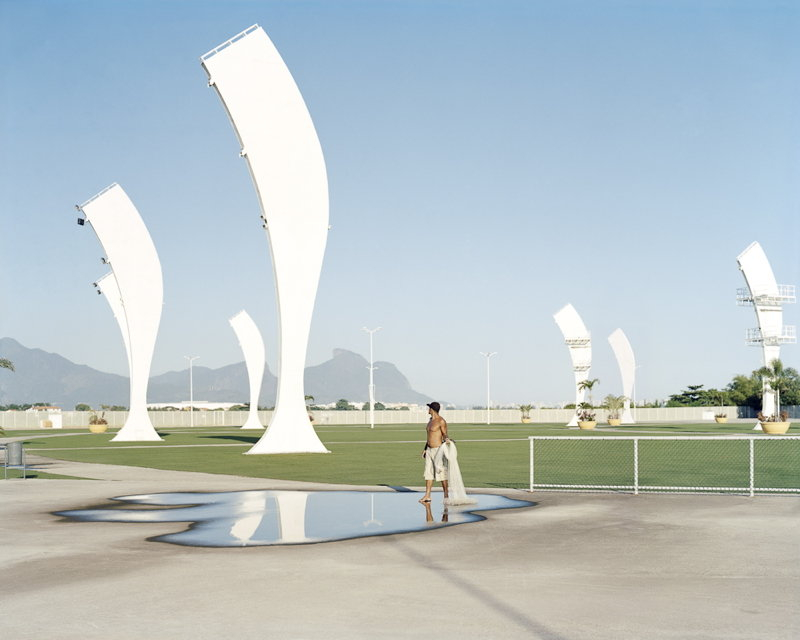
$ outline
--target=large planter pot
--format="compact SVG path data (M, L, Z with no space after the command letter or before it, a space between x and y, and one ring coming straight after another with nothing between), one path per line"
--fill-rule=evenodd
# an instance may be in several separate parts
M607 421L610 427L611 426L620 426L621 424L621 419L617 418L609 418Z
M523 417L522 419L521 417L521 422L526 424L531 422L531 418L527 417Z
M108 424L90 424L89 427L90 432L96 434L105 433L108 428Z
M727 417L715 417L715 422L719 424L723 424L727 423L728 419Z
M791 423L787 421L788 422L760 422L763 431L768 434L785 434L788 430Z
M583 430L588 430L595 429L597 422L595 421L579 421L578 424L579 428Z

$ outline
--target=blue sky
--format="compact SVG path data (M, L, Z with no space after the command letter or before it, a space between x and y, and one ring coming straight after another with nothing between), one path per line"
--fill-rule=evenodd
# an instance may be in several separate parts
M800 4L789 1L517 1L505 0L94 1L0 0L0 48L3 58L0 112L0 190L4 231L0 248L0 334L112 373L126 372L123 342L105 301L90 286L105 271L92 230L76 226L74 207L114 181L121 183L139 209L159 250L165 281L165 305L152 373L185 368L184 355L200 355L196 365L215 367L242 360L228 317L245 307L262 330L274 371L277 339L273 282L256 197L229 122L198 61L199 56L255 22L263 26L282 54L305 97L322 143L329 175L332 223L309 346L308 365L323 362L338 347L368 354L368 338L360 327L384 327L375 337L375 358L394 362L418 390L446 401L470 405L485 402L485 363L479 351L498 351L491 364L494 402L569 402L574 392L568 353L551 315L570 301L592 331L599 396L622 391L607 336L619 326L627 333L639 362L637 399L663 398L688 384L719 386L760 366L760 351L744 345L744 330L756 323L753 311L735 305L735 288L745 285L734 259L753 239L762 243L780 283L800 284L800 255L797 251L800 171ZM782 350L786 364L800 366L796 344ZM797 305L786 307L785 324L797 324Z

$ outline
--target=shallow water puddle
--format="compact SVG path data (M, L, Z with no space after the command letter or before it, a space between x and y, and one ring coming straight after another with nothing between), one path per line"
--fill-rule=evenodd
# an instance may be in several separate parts
M433 503L423 505L418 501L422 494L416 492L300 491L255 490L211 493L162 493L119 497L113 499L137 508L124 508L112 505L107 508L61 511L54 514L81 521L136 523L175 522L192 523L185 531L155 537L150 540L190 546L219 547L236 547L317 543L370 536L418 531L473 522L486 518L473 512L533 506L531 502L517 500L495 495L470 495L477 503L461 506L443 506L442 494L433 494Z

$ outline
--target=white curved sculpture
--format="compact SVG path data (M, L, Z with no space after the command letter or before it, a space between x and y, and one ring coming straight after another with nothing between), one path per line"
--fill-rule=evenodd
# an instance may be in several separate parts
M146 395L152 358L160 321L163 299L163 286L160 262L153 242L139 213L123 189L116 182L78 207L94 230L104 250L113 275L113 284L107 275L103 280L107 299L116 317L123 336L129 361L130 383L130 402L128 418L112 441L161 441L146 410Z
M255 323L246 311L242 310L228 320L236 335L243 352L249 381L249 396L250 402L248 416L241 429L264 429L258 417L258 403L265 365L265 349L262 337Z
M328 452L313 429L306 410L304 388L304 370L309 331L327 237L329 211L326 167L313 123L299 90L275 47L261 28L254 25L201 57L201 62L224 105L242 147L241 156L246 158L261 206L263 224L269 239L276 285L279 320L278 388L275 411L266 432L248 453Z
M635 421L631 413L631 402L635 381L635 358L631 345L622 329L618 328L607 338L615 355L620 372L622 382L623 394L625 398L623 413L621 417L622 424L633 424Z
M569 350L575 378L576 400L576 412L566 426L578 426L578 413L577 406L584 401L585 389L579 389L578 385L583 381L588 379L591 366L591 342L590 335L578 313L571 304L567 304L555 314L554 318L562 333Z
M744 277L747 287L737 291L737 300L740 305L753 305L759 328L747 330L746 341L750 345L762 347L763 362L766 367L774 360L780 358L780 344L796 342L795 326L783 326L782 304L796 302L795 287L791 285L778 285L764 250L758 242L752 242L737 258L737 263ZM763 391L762 412L768 416L775 414L775 394L766 382Z
M116 279L112 271L98 279L94 284L102 295L103 294L117 322L121 332L128 362L130 377L130 371L131 355L127 322L124 308Z

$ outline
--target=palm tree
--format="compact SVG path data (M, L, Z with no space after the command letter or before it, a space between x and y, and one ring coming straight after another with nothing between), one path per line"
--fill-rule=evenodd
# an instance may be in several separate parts
M619 412L624 408L624 404L627 399L627 397L623 395L617 396L609 394L604 400L604 404L609 412L608 419L619 419Z
M780 395L781 391L786 391L789 387L790 380L786 370L780 359L773 359L768 366L762 367L756 371L756 375L774 391L776 396L775 410L774 414L776 421L780 415Z
M595 385L599 383L599 378L590 379L583 380L577 384L578 391L586 389L589 393L589 400L588 404L592 405L592 390Z
M4 358L0 358L0 368L10 369L8 370L14 371L15 369L13 362L9 360Z

